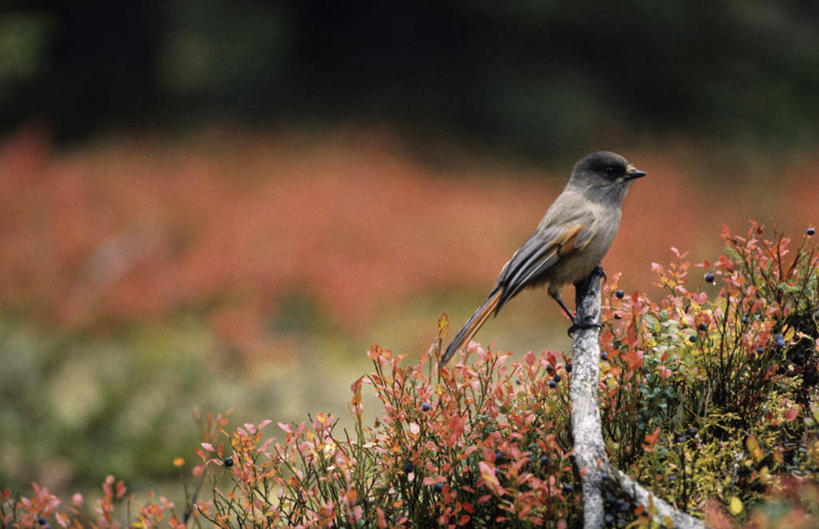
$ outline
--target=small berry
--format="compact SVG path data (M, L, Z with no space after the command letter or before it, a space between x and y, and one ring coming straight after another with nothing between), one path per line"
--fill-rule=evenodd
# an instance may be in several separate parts
M625 295L625 292L621 289L619 289L615 291L615 294L618 299L623 299Z
M431 409L431 407L429 403L425 402L422 405L422 411L427 412Z
M603 361L607 360L607 354L606 352L602 352L601 357Z
M746 317L744 315L741 319L741 323L743 324L747 324L749 321L750 320Z
M689 337L689 341L692 343L696 343L697 341L697 337L692 335L690 336Z
M499 450L496 450L495 455L495 462L496 464L500 464L504 462L504 457L503 453Z
M756 353L762 355L765 351L764 347L760 346L756 348Z
M554 373L554 369L551 365L547 365L546 369L547 373L551 374Z
M811 227L806 230L806 234L809 236L813 236L816 232L815 228Z
M775 337L775 343L778 348L781 348L785 346L785 340L782 334L776 334Z
M563 486L563 490L568 493L572 492L573 490L573 485L571 484L566 484Z
M44 526L48 524L47 519L43 517L39 517L38 520L37 519L39 525Z
M710 272L709 272L704 275L704 280L709 283L713 283L714 281L714 274Z
M562 379L562 378L559 374L555 374L553 378L553 380L557 383L559 383Z
M549 380L547 385L551 388L555 388L557 384L556 383L554 380Z
M610 478L609 477L607 473L601 473L601 481L606 481Z
M544 466L548 464L548 457L546 456L541 456L540 460L540 464Z
M414 470L414 465L410 462L408 462L404 464L403 468L404 472L408 474L413 472Z
M707 324L705 323L700 323L697 328L698 328L699 331L706 331L707 329Z
M434 491L437 492L441 492L443 489L443 484L441 483L435 483L433 487Z
M223 462L226 467L232 467L234 463L234 462L233 458L229 456L230 457L225 458Z
M565 367L566 372L571 373L573 368L572 363L567 363Z
M516 384L519 385L521 384L521 382L519 378L516 378L515 381Z

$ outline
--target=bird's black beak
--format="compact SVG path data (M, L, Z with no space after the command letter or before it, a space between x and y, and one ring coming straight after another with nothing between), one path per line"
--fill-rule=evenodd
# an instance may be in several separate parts
M626 173L627 179L631 180L643 177L647 174L645 171L642 171L632 166L629 166Z

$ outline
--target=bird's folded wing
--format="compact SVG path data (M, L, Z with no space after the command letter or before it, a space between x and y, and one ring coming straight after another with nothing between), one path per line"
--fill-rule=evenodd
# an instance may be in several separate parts
M582 235L587 226L579 223L566 226L558 226L533 234L513 256L503 269L497 282L504 290L494 311L499 310L502 305L526 287L530 285L564 258L588 243L589 238ZM578 238L583 238L582 244L578 245Z

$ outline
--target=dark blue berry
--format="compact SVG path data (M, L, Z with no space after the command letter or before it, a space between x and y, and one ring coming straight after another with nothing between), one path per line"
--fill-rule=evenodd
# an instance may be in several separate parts
M540 460L540 464L544 466L548 464L548 457L546 456L541 456Z
M602 360L607 360L607 354L606 352L602 352L601 356Z
M557 384L556 383L554 380L549 380L548 382L548 386L551 388L555 388Z
M426 402L424 402L421 407L423 412L428 412L431 408L430 404Z
M744 315L741 319L741 323L743 324L747 324L749 321L750 320L746 317Z
M707 329L707 324L705 323L700 323L697 328L701 331L706 331Z
M553 378L553 380L557 383L559 383L562 379L562 378L559 374L555 374Z
M615 296L619 299L623 299L625 292L621 289L619 289L615 291Z
M499 450L496 450L495 455L495 462L496 464L500 464L504 462L504 457L503 453Z
M816 232L815 228L811 227L806 230L806 234L809 236L813 236Z
M233 458L229 456L230 457L225 458L223 462L226 467L232 467L234 463L234 462Z
M410 462L408 462L404 464L403 468L404 472L408 474L413 472L414 470L414 465Z
M39 525L44 526L48 524L48 523L47 519L43 517L39 517L38 520L37 519Z
M434 484L433 488L435 492L441 492L443 489L443 484L441 483L438 483Z
M550 374L554 373L554 369L551 365L547 365L546 369L548 374L552 375Z
M764 347L760 346L756 348L756 353L762 355L765 351Z
M692 335L690 336L689 337L689 341L693 343L696 343L697 341L697 337Z
M568 363L567 365L566 363L565 370L569 373L571 373L573 368L572 363Z
M775 343L778 348L781 348L785 346L785 340L782 334L776 334L774 338L775 338Z
M610 478L609 477L607 473L601 473L601 481L606 481Z
M709 283L713 283L714 281L714 274L710 272L709 272L704 275L704 280Z
M521 384L521 382L519 378L516 378L515 381L516 384L519 385Z
M571 484L566 484L563 486L563 490L568 493L572 492L573 490L573 485Z
M693 436L694 435L697 433L697 429L694 427L689 427L687 431L689 435Z

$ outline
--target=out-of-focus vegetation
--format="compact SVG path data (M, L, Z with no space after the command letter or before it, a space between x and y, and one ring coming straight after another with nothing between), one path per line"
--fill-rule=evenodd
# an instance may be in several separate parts
M68 152L53 150L38 133L21 132L0 148L0 240L0 356L3 398L1 476L5 483L24 484L34 479L58 489L72 484L97 482L110 471L129 480L175 475L168 462L193 440L186 418L194 406L242 409L243 421L270 417L294 421L310 408L340 412L349 383L367 367L362 351L377 340L403 351L418 350L431 339L430 316L445 310L458 322L474 308L506 259L531 230L566 178L562 173L468 165L444 170L422 165L381 134L360 132L319 138L217 133L170 144L159 137L114 141ZM649 262L666 260L671 243L701 251L716 248L718 240L704 235L699 226L742 223L747 215L776 216L792 231L810 225L818 202L816 163L799 159L785 164L774 187L762 178L700 178L687 172L706 163L689 153L655 149L628 155L652 175L640 181L626 201L622 230L605 264L610 272L622 272L625 289L650 288ZM544 294L523 293L482 331L481 339L519 350L566 346L565 321Z
M49 124L61 140L127 127L190 125L195 119L234 119L251 125L317 123L328 120L387 121L426 140L455 133L480 139L493 148L539 157L568 156L628 135L691 135L722 144L738 141L792 148L794 143L817 139L819 76L819 6L798 0L775 2L599 2L541 1L517 3L458 0L409 2L249 1L204 0L199 2L154 0L126 5L116 2L5 2L0 11L0 124L7 131L35 118Z

